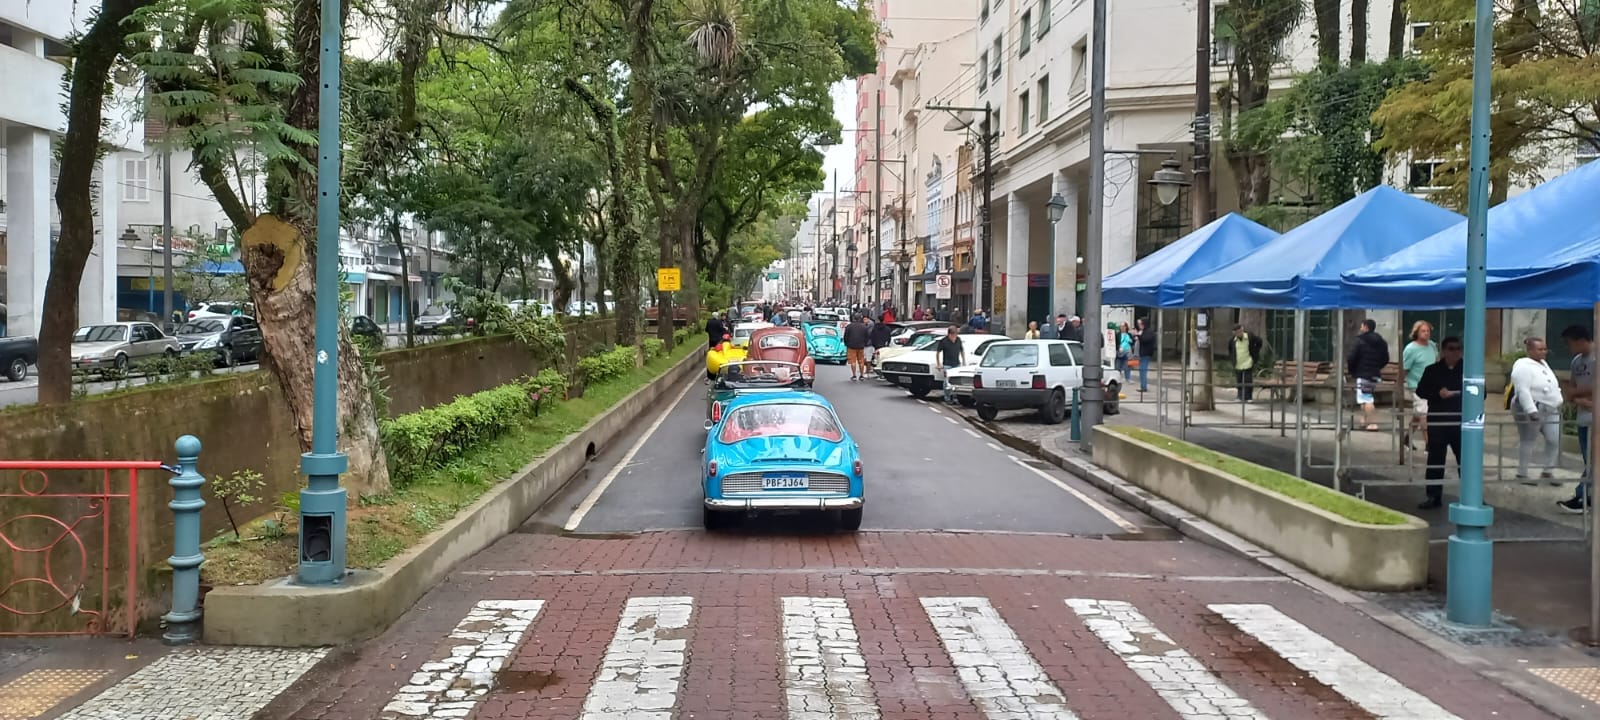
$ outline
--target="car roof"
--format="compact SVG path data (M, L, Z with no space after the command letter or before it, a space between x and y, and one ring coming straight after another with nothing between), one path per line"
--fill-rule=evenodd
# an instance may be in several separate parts
M744 405L763 404L804 404L822 407L832 411L832 405L822 395L806 390L784 389L773 389L750 393L738 393L728 400L726 407L730 410Z
M734 325L735 330L745 329L749 329L753 330L767 328L776 326L771 323L761 322L741 322Z

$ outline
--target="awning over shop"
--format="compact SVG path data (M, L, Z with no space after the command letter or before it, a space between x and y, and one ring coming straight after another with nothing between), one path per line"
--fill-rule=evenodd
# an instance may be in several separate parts
M1187 281L1205 275L1245 256L1279 236L1277 232L1235 213L1230 213L1175 241L1128 267L1106 278L1102 284L1104 304L1149 307L1182 307L1184 303L1184 286Z
M1487 303L1489 307L1516 308L1585 309L1600 301L1600 162L1591 162L1490 209L1487 228ZM1467 223L1461 222L1387 257L1343 274L1345 294L1361 307L1413 309L1450 309L1464 306Z
M1461 215L1387 186L1377 186L1265 244L1247 256L1185 284L1184 305L1191 307L1237 307L1283 309L1330 309L1366 306L1344 300L1340 274L1382 259L1464 219Z

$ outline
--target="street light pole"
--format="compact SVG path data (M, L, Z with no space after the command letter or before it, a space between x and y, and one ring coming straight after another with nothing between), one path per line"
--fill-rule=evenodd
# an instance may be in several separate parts
M163 307L162 326L171 324L174 308L173 287L174 283L173 250L171 165L171 154L170 147L164 147L162 153L163 190L162 211L164 256ZM172 330L175 334L178 330L174 325Z
M1047 203L1047 217L1050 229L1050 267L1053 274L1056 270L1056 228L1064 213L1068 203L1060 193L1054 193ZM1055 306L1054 301L1055 281L1052 277L1047 286L1046 320L1049 321L1053 316Z
M1088 234L1084 254L1086 266L1083 317L1084 365L1082 371L1082 396L1081 446L1086 449L1092 446L1093 428L1101 422L1104 398L1103 387L1101 305L1102 253L1105 206L1106 37L1107 0L1093 0L1091 52L1090 139L1089 159L1090 165Z
M1492 544L1486 534L1493 521L1493 509L1483 504L1483 430L1485 381L1484 377L1486 285L1486 227L1488 204L1488 187L1491 51L1493 39L1493 0L1476 0L1469 163L1468 223L1465 284L1463 386L1459 500L1450 506L1449 517L1457 528L1448 541L1446 612L1449 621L1472 626L1488 626L1492 618Z
M299 584L324 585L341 582L346 572L346 492L340 485L340 475L349 468L346 456L337 450L337 413L339 329L339 282L338 259L340 212L340 95L342 52L341 0L321 0L318 154L318 173L315 332L313 395L312 451L302 455L301 469L308 477L308 486L300 492Z
M872 249L871 298L869 304L874 306L881 301L881 259L882 247L881 229L882 205L881 200L883 167L882 148L882 129L883 117L882 100L883 94L882 81L883 77L880 70L875 91L876 118L874 127L875 143L874 157L878 160L875 164L875 179L872 193L874 205L873 222L880 223L879 232L873 235L878 241Z

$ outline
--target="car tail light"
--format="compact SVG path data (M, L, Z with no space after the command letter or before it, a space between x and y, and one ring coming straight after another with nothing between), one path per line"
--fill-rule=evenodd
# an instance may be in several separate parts
M858 459L853 462L853 468L854 472L857 476L861 476L863 473L863 463Z
M1044 375L1034 375L1032 378L1032 389L1039 390L1046 389L1046 383Z
M718 464L714 459L708 463L707 471L709 477L713 478L717 476L718 468Z
M714 422L720 422L723 410L723 404L719 401L713 403L711 409L711 420Z
M973 385L974 389L983 389L983 383L981 375L973 375Z

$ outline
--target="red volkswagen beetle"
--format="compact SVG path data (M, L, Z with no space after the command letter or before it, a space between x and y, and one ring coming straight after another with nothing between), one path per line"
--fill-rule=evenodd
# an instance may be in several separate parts
M803 384L809 386L813 384L815 376L815 362L809 355L805 335L801 329L785 326L772 326L753 331L749 342L747 360L752 361L764 360L795 363L799 366Z

